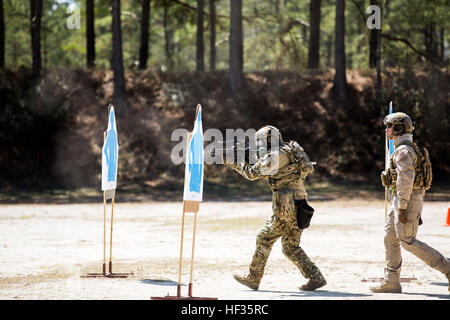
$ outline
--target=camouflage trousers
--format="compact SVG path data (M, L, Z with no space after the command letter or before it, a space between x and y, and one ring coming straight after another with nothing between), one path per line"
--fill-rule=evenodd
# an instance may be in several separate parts
M256 249L251 263L249 269L250 272L249 277L259 284L263 276L265 267L274 243L281 237L282 241L282 252L290 261L294 263L305 278L321 281L324 278L318 267L314 264L299 245L301 235L303 230L298 228L296 214L295 205L293 202L292 194L287 194L285 201L277 199L274 199L273 204L274 213L266 222L265 226L259 231L256 241Z

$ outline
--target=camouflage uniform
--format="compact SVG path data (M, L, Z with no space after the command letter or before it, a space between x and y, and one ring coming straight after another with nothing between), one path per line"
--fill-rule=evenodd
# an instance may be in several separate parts
M294 148L304 153L298 142L282 143L281 148L270 151L253 165L247 164L227 164L233 169L249 180L263 179L267 181L273 193L272 198L272 206L273 214L267 221L265 225L259 232L256 241L256 249L249 270L247 278L254 283L253 289L257 289L263 276L264 270L273 245L281 236L282 240L282 251L286 257L296 265L305 278L319 282L327 283L317 266L313 263L299 245L301 235L303 230L298 228L297 223L295 200L308 198L303 182L308 172L303 172L293 157Z

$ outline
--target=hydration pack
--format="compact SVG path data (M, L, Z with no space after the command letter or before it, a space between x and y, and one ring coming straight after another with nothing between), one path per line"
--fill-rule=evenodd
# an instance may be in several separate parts
M405 141L400 143L397 147L403 145L407 145L414 149L417 157L414 164L415 176L413 186L416 188L422 188L426 190L430 189L432 181L432 167L430 159L428 150L424 147L419 147L414 143L407 141ZM395 170L395 166L394 162L391 157L390 162L390 168L383 172L381 176L382 184L386 187L396 187L397 174Z
M292 162L295 162L298 166L300 170L301 174L301 178L304 180L307 176L309 174L314 172L314 168L315 162L311 162L310 159L302 147L295 141L291 141L288 143L289 149L290 147L290 152L288 152L290 158Z
M430 159L428 150L424 147L419 147L414 143L407 141L405 141L399 144L402 145L407 145L413 148L417 156L414 168L415 169L415 173L414 186L417 187L424 188L424 190L430 189L432 181L432 167Z

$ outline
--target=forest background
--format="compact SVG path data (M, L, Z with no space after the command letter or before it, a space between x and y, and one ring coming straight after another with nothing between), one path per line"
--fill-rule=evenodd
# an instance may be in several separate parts
M379 175L384 168L385 138L382 120L387 113L389 102L393 101L394 110L408 113L415 121L415 141L430 151L434 177L433 190L449 192L450 149L449 110L450 101L449 54L449 2L444 0L387 0L383 1L345 0L265 0L126 0L34 0L26 1L0 0L0 202L94 200L99 198L101 174L101 151L109 104L113 102L118 112L119 155L118 194L130 200L144 194L155 199L181 199L185 166L171 162L171 151L179 141L171 141L171 133L178 128L192 129L196 104L202 104L204 129L217 128L223 132L228 128L256 129L266 124L278 126L285 140L297 140L317 164L315 173L308 178L309 190L326 193L334 189L350 193L362 190L383 191ZM205 199L221 196L256 198L269 192L263 183L251 184L219 164L205 167ZM367 22L373 13L366 9L371 5L380 6L381 29L370 29Z

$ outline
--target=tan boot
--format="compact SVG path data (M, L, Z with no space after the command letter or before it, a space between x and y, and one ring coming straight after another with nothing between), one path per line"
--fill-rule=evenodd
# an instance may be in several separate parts
M299 289L302 291L313 291L317 289L326 285L327 283L325 279L323 278L319 279L310 279L306 284L301 286Z
M234 274L233 276L235 280L244 285L254 290L258 290L259 286L259 282L250 275L245 275L241 276L241 275Z
M380 285L372 286L369 288L372 292L379 293L400 293L403 291L399 282L389 282L385 280L383 280L383 281Z

